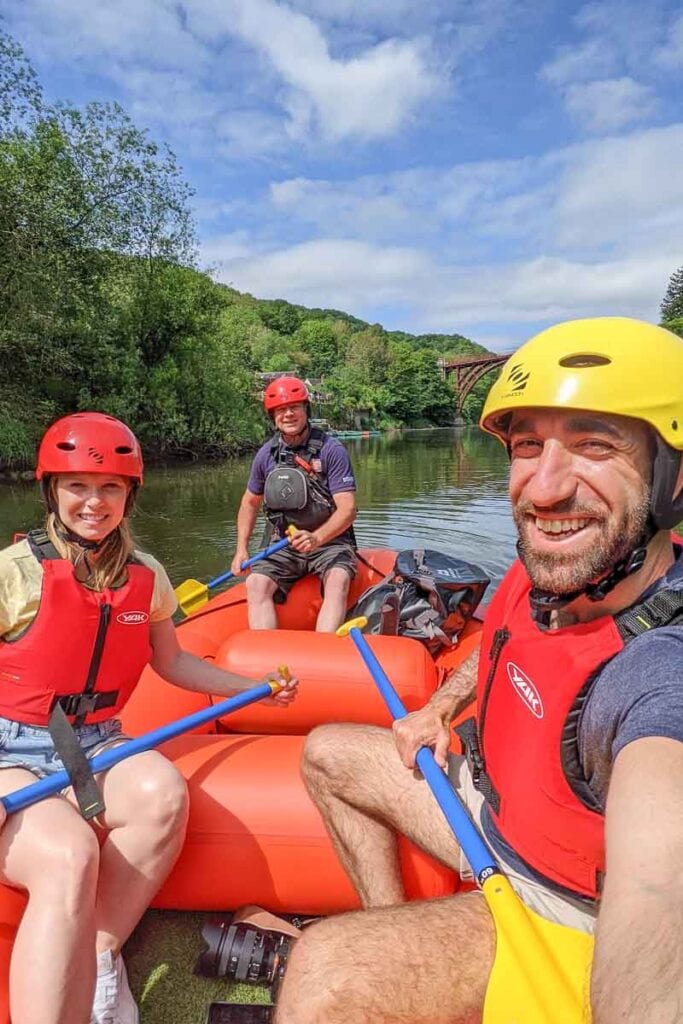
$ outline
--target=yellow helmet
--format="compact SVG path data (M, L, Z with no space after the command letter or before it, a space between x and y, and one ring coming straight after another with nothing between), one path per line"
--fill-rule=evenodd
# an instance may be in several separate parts
M489 392L480 421L483 428L506 442L509 414L519 408L543 407L577 409L626 416L645 421L673 448L683 451L683 339L662 327L629 318L606 317L568 321L546 329L524 344L506 363L499 378Z
M504 365L499 378L489 392L480 421L481 427L507 444L510 416L516 409L541 407L576 409L630 417L646 422L655 430L658 441L652 479L652 517L659 529L673 526L683 515L683 494L674 499L674 490L683 447L683 339L664 328L631 318L605 317L568 321L546 329L524 344Z

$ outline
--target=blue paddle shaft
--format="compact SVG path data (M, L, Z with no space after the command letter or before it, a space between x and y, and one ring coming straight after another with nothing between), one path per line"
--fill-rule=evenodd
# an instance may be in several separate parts
M273 691L268 683L262 683L214 705L191 714L96 755L90 762L93 773L101 772L127 758L155 747L161 743L176 737L208 722L272 695ZM67 771L63 770L4 796L1 800L8 814L18 811L62 790L71 784Z
M489 850L483 841L443 770L438 765L431 750L424 745L417 753L416 762L443 812L478 881L499 870ZM393 718L398 719L406 717L407 711L364 636L357 627L352 627L349 633L383 697Z
M289 543L289 538L285 537L267 548L257 553L241 563L241 569L243 570L248 568L253 564L268 557L287 546ZM207 582L207 589L210 589L231 578L235 575L231 570Z

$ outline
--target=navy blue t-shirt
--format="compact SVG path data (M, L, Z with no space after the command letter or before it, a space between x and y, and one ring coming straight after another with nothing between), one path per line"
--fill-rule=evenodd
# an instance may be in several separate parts
M628 642L623 650L608 662L596 678L583 708L578 726L578 744L581 766L590 788L604 812L612 766L617 754L632 741L649 737L665 737L683 742L683 624L653 629ZM500 835L485 806L482 816L482 825L488 841L509 863L523 873L549 884L522 861ZM669 571L641 596L646 597L665 587L683 590L683 550L678 549L676 561Z
M316 460L312 462L313 468L325 478L331 494L356 491L356 483L351 463L346 449L336 438L326 435L319 453L320 467L315 464ZM277 465L271 451L273 443L272 437L259 449L252 463L247 489L254 495L263 495L266 476Z

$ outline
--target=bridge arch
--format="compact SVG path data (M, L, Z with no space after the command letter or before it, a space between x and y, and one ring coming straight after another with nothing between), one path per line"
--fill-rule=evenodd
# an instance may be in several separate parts
M451 375L455 377L455 392L456 416L462 418L465 400L477 382L490 371L503 365L509 359L509 354L490 354L482 356L471 357L465 356L456 359L448 360L441 358L437 361L445 379Z

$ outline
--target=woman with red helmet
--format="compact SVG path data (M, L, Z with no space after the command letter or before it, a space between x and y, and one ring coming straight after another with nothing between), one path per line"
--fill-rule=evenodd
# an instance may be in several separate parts
M135 548L127 520L143 478L142 452L134 433L118 419L101 413L84 412L61 418L48 429L41 442L36 472L48 506L46 524L0 554L0 796L66 767L74 784L60 796L49 798L11 816L0 833L0 881L27 891L30 898L14 944L10 990L12 1021L22 1024L138 1024L138 1011L129 989L120 950L180 853L187 819L186 784L173 765L154 749L123 761L94 779L88 768L89 758L124 739L117 715L130 696L147 662L166 680L189 689L226 696L253 685L253 681L223 671L179 648L171 618L177 606L172 586L160 562ZM272 699L284 708L295 696L296 681Z

